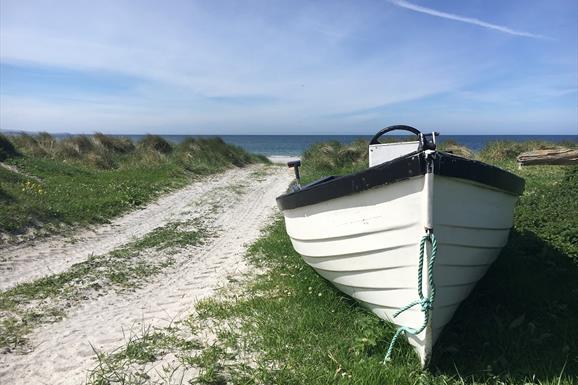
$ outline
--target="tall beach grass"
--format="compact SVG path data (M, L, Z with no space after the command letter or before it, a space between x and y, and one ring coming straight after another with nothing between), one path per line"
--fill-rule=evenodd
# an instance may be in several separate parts
M59 224L95 223L104 222L130 208L144 204L163 192L182 186L198 176L222 171L229 167L240 167L257 162L267 162L266 158L248 153L241 148L225 143L221 138L201 139L190 139L178 144L173 144L158 136L148 135L135 144L130 139L100 134L71 136L59 140L47 133L32 135L24 133L18 135L0 136L0 161L4 162L4 167L0 167L0 234L15 234L31 228L42 228L53 232Z

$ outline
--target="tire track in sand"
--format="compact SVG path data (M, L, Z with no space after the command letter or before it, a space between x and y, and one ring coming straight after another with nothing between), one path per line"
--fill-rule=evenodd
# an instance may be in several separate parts
M156 228L170 222L172 218L178 215L197 198L210 191L247 178L256 167L247 167L242 169L230 169L223 173L210 176L194 182L188 186L163 196L141 209L136 210L114 220L109 224L94 227L90 229L82 230L72 235L76 242L71 242L71 236L54 236L49 238L0 249L1 258L0 265L0 290L6 290L18 284L65 271L72 265L87 259L90 255L100 255L105 254L127 243L132 239L140 238Z
M266 175L256 181L249 180L249 185L244 193L238 196L238 202L215 218L214 225L221 228L218 234L192 254L186 262L165 274L160 275L157 280L131 293L114 293L84 303L61 322L44 326L33 333L31 340L36 347L31 353L25 355L5 354L0 358L0 382L8 384L79 384L86 379L87 371L95 365L93 346L100 351L110 351L124 343L126 331L138 329L142 324L164 327L190 313L197 301L213 293L214 289L224 282L227 275L239 274L246 269L243 258L247 245L255 240L275 210L275 197L285 191L291 179L290 174L284 168L269 168Z

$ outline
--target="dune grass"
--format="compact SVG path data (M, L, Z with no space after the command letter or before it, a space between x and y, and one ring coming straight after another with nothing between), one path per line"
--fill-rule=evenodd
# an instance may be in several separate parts
M3 161L9 158L13 158L19 156L20 156L20 154L16 149L13 143L5 136L1 134L0 135L0 161Z
M254 266L264 272L240 289L200 302L196 322L212 321L214 334L220 338L195 358L202 371L199 383L212 384L228 382L236 384L268 383L285 384L573 384L578 376L578 256L576 247L578 239L578 167L538 166L518 170L514 159L518 151L535 148L539 143L516 144L512 151L506 143L492 143L474 157L512 170L526 179L526 191L519 201L515 216L515 225L508 244L497 261L457 312L434 348L433 360L428 371L420 371L417 357L405 341L396 345L393 362L384 366L381 361L394 331L393 326L380 320L334 288L307 266L293 249L280 218L250 250L248 258ZM366 166L365 142L348 145L329 143L316 145L304 155L302 172L306 182L323 175L352 171ZM251 362L233 359L240 351L255 356Z
M113 137L97 133L92 136L73 136L58 140L45 133L35 135L22 134L8 137L0 136L0 161L4 162L5 167L0 167L0 233L14 234L32 227L42 227L54 232L59 224L76 224L101 223L131 208L138 207L164 192L183 186L197 176L218 172L233 166L241 167L254 162L267 162L266 158L250 154L238 147L227 144L219 138L209 139L190 139L176 146L157 136L148 135L136 144L125 138Z

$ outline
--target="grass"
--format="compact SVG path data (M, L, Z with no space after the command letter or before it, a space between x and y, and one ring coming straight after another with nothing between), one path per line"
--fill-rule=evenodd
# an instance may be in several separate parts
M510 152L507 143L494 143L472 156L514 171L527 179L526 193L520 198L515 216L515 225L508 244L498 260L459 309L434 348L433 361L429 371L421 371L415 354L406 342L396 345L393 363L384 366L381 362L394 328L366 311L349 298L335 289L305 264L293 249L280 219L250 249L248 259L262 273L238 290L203 301L197 307L199 323L212 320L214 334L221 336L214 345L206 347L205 356L196 354L203 373L198 382L206 384L224 383L327 384L467 384L573 384L578 376L578 255L576 251L578 228L578 167L542 166L525 168L518 171L515 160L518 151L548 145L543 143L516 144ZM302 171L306 181L324 175L352 171L365 167L364 144L344 145L329 143L317 145L305 154ZM257 357L251 366L242 360L231 362L231 352L250 352Z
M129 385L145 384L154 381L155 384L179 384L184 383L182 369L190 368L184 360L177 360L177 362L169 362L163 365L151 365L164 356L167 351L184 353L188 353L195 350L200 349L201 345L196 339L184 337L177 326L170 326L165 328L142 327L135 332L131 331L124 346L107 354L95 350L98 365L88 374L87 385L102 385L115 383Z
M174 145L157 136L148 135L136 145L126 139L97 134L93 136L73 136L58 141L48 134L30 135L23 134L10 137L0 136L0 158L8 167L0 167L0 234L18 234L30 228L43 228L55 232L61 224L73 225L78 224L103 223L127 210L145 204L162 193L183 186L196 177L218 172L233 166L241 167L254 162L267 162L266 158L248 153L236 146L227 144L219 138L209 139L189 139L178 145Z
M73 304L97 296L103 295L112 289L119 291L137 288L174 263L170 250L198 244L211 235L199 221L170 223L152 231L142 238L104 255L90 257L85 261L75 264L65 271L30 282L22 283L8 290L0 292L0 313L2 317L0 324L0 347L11 349L25 349L29 332L38 325L58 321L64 317Z

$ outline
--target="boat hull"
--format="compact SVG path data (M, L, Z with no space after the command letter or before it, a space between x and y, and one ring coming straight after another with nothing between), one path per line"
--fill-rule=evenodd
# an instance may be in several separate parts
M328 200L283 210L287 232L295 249L312 268L346 294L354 298L381 318L403 327L419 329L424 321L424 314L419 306L415 306L394 317L399 309L418 299L418 272L420 241L425 234L425 228L432 228L437 240L437 255L434 271L436 295L429 323L419 335L406 335L418 354L422 365L426 365L431 355L432 347L462 301L466 298L506 244L512 223L516 194L475 181L454 177L424 173L419 175ZM428 259L431 251L427 245L423 273L426 278ZM428 296L431 290L425 278L424 296Z

